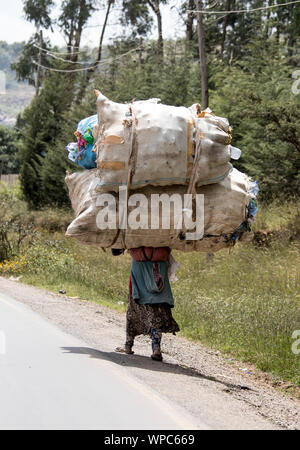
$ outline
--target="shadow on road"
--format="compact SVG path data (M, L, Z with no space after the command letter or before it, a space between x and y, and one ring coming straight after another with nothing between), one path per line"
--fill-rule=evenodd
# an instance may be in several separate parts
M198 370L176 364L167 363L163 362L163 363L151 360L151 358L139 355L127 355L115 352L105 352L87 347L62 347L65 353L80 354L88 355L92 358L100 359L112 362L119 365L123 366L139 368L158 372L169 373L194 377L201 379L204 379L221 384L232 390L251 390L248 386L238 385L226 382L213 376L202 375Z

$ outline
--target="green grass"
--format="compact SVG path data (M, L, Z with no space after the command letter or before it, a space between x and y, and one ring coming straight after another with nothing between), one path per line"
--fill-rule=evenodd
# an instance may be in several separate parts
M300 203L296 201L283 202L278 199L269 205L259 205L259 213L253 225L253 230L256 231L275 231L288 230L297 226L299 232L299 211Z
M294 355L291 350L292 341L291 336L295 329L300 329L299 296L298 290L300 276L296 269L297 263L299 269L299 248L295 245L282 248L277 245L270 249L257 249L250 245L237 247L230 255L220 252L212 263L197 255L188 256L184 255L180 258L182 263L181 280L174 290L177 301L177 315L186 336L200 340L232 355L239 359L253 363L259 368L299 384L299 356Z
M290 239L288 233L284 238L272 241L269 247L259 247L254 244L239 244L231 250L223 250L217 253L213 260L208 260L204 254L174 252L175 257L181 265L179 272L179 281L173 284L173 288L176 304L173 312L181 327L182 334L191 339L196 340L229 354L242 361L253 363L260 369L300 386L299 362L300 355L295 355L292 351L292 332L300 329L299 269L300 263L299 241ZM130 256L112 257L109 251L105 253L100 249L83 246L72 240L65 238L61 232L50 233L48 229L39 229L38 234L31 246L25 246L21 257L11 261L0 268L4 274L22 274L22 280L30 284L43 287L56 292L60 289L66 290L68 295L96 301L124 311L126 308L130 262ZM294 233L299 226L298 211L294 204L272 207L263 210L255 229L274 230L280 231L292 228Z

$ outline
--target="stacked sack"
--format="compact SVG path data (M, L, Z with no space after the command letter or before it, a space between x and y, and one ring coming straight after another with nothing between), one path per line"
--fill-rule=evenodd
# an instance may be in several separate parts
M100 181L99 186L99 191L118 190L120 185L126 185L131 161L129 154L133 153L134 172L130 184L131 190L149 185L158 186L186 185L191 177L195 159L195 142L198 138L201 142L201 153L197 165L197 186L216 183L223 180L231 171L231 129L227 120L213 115L209 109L202 112L199 105L194 105L190 108L169 106L158 103L158 99L139 101L129 104L120 104L112 102L99 93L97 100L98 115L101 126L98 144L98 153L97 162Z
M230 162L231 158L237 159L240 155L240 151L231 145L231 128L227 120L216 116L208 109L202 111L200 105L194 105L190 108L176 107L160 104L157 99L120 104L111 101L96 90L98 119L94 117L93 129L97 130L96 142L92 142L93 165L83 166L92 170L72 174L67 176L66 180L76 218L69 226L66 234L86 243L98 245L104 248L134 248L142 246L150 246L154 247L167 246L185 251L194 250L212 252L232 244L250 232L250 222L255 217L257 210L256 196L258 188L247 176L233 168ZM151 194L179 194L183 200L184 194L204 194L204 235L198 240L186 240L184 230L180 231L175 227L174 216L169 229L119 229L119 222L116 229L99 229L95 219L102 207L97 205L97 200L102 193L110 193L114 196L117 207L119 200L118 193L120 187L127 187L128 196L132 193L142 193L150 200ZM144 213L151 213L150 209ZM85 155L86 149L81 156Z

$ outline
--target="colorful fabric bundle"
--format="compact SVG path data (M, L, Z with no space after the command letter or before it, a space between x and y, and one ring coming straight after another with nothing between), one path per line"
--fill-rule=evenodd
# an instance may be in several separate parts
M98 124L98 119L97 115L93 115L80 121L78 124L77 129L74 133L77 139L77 143L69 143L66 147L66 149L69 153L68 157L72 161L77 165L85 169L93 169L97 167L96 161L95 144L95 137Z

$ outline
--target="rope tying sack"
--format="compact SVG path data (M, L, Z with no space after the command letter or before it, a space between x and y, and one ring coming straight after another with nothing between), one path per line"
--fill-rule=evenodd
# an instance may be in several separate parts
M136 132L137 119L132 110L132 106L130 106L130 110L131 120L126 119L126 126L131 128L130 141L130 148L128 160L128 171L126 188L126 196L125 203L126 207L124 207L123 212L123 216L119 222L119 226L115 237L109 247L112 247L116 242L121 235L122 248L126 250L126 244L125 240L126 234L126 228L122 228L122 232L121 233L120 222L121 222L123 226L128 223L127 222L128 200L131 187L132 179L134 175L136 167L138 147L137 142L137 130Z
M196 191L195 187L197 182L198 174L199 167L198 167L201 155L202 145L202 134L200 130L197 130L196 139L196 146L195 153L192 170L191 175L189 182L187 193L192 195L192 200L190 205L187 205L192 212L194 219L193 201L195 197ZM187 231L186 226L185 228L185 223L183 220L182 228L178 234L177 233L176 239L180 239L180 236L183 236Z

